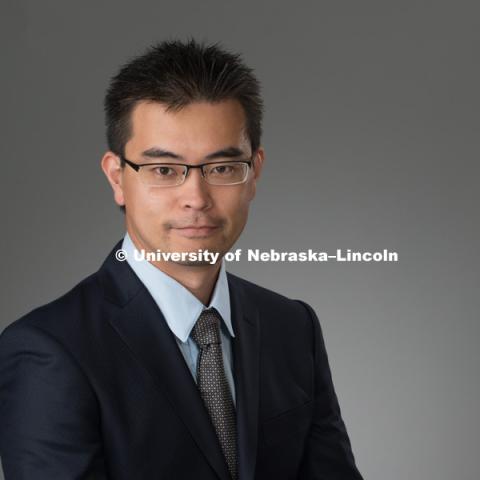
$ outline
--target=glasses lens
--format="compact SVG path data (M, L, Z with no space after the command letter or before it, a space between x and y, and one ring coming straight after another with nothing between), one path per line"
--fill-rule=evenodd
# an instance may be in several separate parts
M214 185L229 185L242 183L246 180L248 172L248 164L244 162L227 162L223 163L217 163L204 166L204 174L207 182Z
M143 166L139 171L142 177L142 182L147 185L154 186L172 186L181 184L183 182L185 174L185 167L178 165L164 165L156 164L151 166L147 165Z

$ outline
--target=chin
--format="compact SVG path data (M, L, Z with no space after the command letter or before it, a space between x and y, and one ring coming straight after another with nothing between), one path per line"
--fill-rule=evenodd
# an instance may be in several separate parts
M211 267L217 264L213 264L207 261L183 261L185 262L180 261L178 262L174 261L169 262L177 265L193 267L204 267L206 266ZM217 263L221 262L221 258L219 258L219 262L217 262Z
M218 238L215 242L212 238L193 237L195 238L186 239L181 242L176 242L170 249L170 251L186 252L191 251L196 251L200 249L205 250L212 252L224 252L224 246L218 243Z

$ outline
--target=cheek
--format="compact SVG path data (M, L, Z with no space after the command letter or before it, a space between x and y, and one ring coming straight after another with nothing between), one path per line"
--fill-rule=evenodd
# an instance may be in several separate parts
M217 202L218 207L223 217L230 219L230 223L236 227L243 226L247 219L250 201L250 197L247 191L243 191L236 195L227 195Z
M161 204L160 200L155 198L155 196L146 188L130 184L124 188L125 203L127 210L132 218L138 226L142 225L146 228L154 224L154 220L160 218L159 212Z

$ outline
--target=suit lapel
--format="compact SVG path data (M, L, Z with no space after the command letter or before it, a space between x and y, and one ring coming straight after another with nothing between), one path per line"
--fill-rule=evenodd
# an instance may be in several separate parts
M122 246L120 241L101 267L99 274L103 288L105 300L118 306L108 319L114 329L150 373L161 392L166 396L212 467L222 480L229 480L228 469L213 427L194 380L179 349L175 339L155 301L127 263L117 261L114 256L115 251ZM235 333L233 344L234 372L236 391L238 442L239 480L252 480L254 475L257 436L258 396L258 368L259 338L256 311L246 300L241 286L233 276L228 275L231 302L233 328Z
M232 319L235 336L233 343L234 371L237 411L238 459L239 463L239 480L253 480L255 472L258 430L259 368L260 337L258 319L258 312L255 306L246 294L242 285L235 275L227 274L228 278L231 303Z

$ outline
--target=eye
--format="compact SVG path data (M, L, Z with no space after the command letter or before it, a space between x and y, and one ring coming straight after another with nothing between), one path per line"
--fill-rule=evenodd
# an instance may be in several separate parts
M154 173L158 175L159 176L173 176L177 174L177 172L172 168L168 166L157 166L152 169Z
M231 166L225 165L221 165L213 167L211 173L216 174L227 174L231 173L233 169Z

